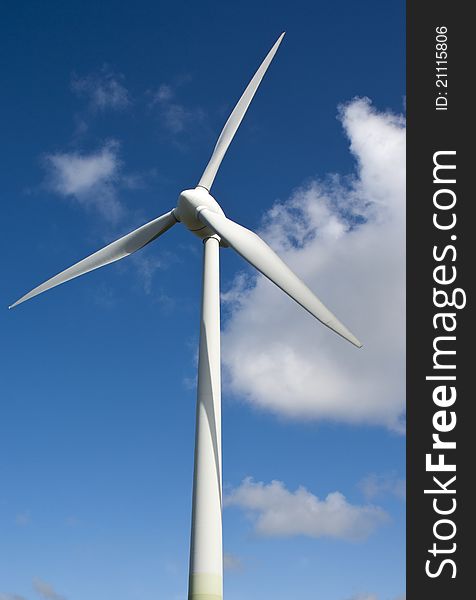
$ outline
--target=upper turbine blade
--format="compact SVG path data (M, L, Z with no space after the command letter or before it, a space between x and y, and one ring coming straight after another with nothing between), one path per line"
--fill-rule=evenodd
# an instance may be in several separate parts
M258 235L225 217L208 209L199 209L199 219L217 233L227 244L233 248L245 259L315 317L325 325L358 347L363 346L360 342L327 308Z
M226 152L247 110L264 75L276 53L285 33L283 32L274 45L254 75L227 121L219 137L209 162L200 180L198 185L203 187L210 191L212 185L219 167Z
M12 308L25 301L45 291L88 272L116 261L125 257L133 253L146 245L161 235L177 222L172 211L169 212L142 226L105 247L58 274L35 288L15 302L8 308Z

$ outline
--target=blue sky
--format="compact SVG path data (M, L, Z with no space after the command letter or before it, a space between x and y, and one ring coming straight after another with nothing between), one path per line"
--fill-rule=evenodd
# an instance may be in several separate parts
M5 9L0 29L3 83L1 164L3 195L1 319L0 600L47 598L51 600L177 600L186 598L193 456L196 345L198 338L201 244L180 226L134 257L71 282L10 312L5 308L30 288L129 230L173 208L180 190L196 185L227 115L280 31L288 32L219 171L212 191L230 217L260 232L365 343L359 352L323 328L229 252L222 252L224 390L223 428L225 509L226 599L304 597L329 600L397 600L404 592L403 291L403 210L404 8L397 2L162 3L139 0L135 3L17 2ZM271 512L282 519L269 525Z

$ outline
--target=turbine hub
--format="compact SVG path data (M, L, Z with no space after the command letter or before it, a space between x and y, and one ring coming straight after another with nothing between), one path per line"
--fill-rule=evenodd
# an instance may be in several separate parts
M174 214L177 220L181 222L194 234L203 239L215 235L215 232L201 222L198 218L197 208L203 207L220 214L224 215L223 211L217 202L204 187L198 186L194 189L190 189L182 191L178 200L177 206L174 210Z

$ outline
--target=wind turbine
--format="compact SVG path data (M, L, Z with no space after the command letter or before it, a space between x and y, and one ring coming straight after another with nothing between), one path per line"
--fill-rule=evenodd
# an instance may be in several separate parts
M182 191L174 209L117 240L36 287L13 304L11 308L53 287L130 255L156 239L177 223L181 223L202 240L204 245L201 316L199 352L197 403L189 582L189 600L221 600L223 596L222 521L221 405L220 343L219 247L231 247L247 261L322 323L356 346L361 347L361 343L333 314L258 235L227 218L217 201L211 196L210 191L220 165L257 89L283 38L284 32L271 49L251 80L224 126L208 163L196 188Z

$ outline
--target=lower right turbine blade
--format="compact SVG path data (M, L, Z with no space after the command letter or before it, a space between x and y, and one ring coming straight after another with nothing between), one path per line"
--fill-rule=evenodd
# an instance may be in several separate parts
M246 260L322 323L359 348L363 347L361 343L333 314L293 272L279 257L258 235L225 217L208 209L201 209L199 213L199 219L213 230L230 246Z

